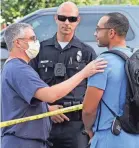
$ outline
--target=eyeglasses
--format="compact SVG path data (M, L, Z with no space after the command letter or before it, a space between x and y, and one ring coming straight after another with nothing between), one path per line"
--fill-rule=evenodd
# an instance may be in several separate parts
M113 28L102 28L98 27L94 30L98 33L101 29L102 30L108 29L108 30Z
M34 42L37 40L36 36L32 36L28 38L17 38L22 40L24 39L27 40L35 41Z
M79 17L72 16L68 17L63 15L57 15L58 20L64 22L68 19L68 21L72 23L72 22L76 22L78 18Z

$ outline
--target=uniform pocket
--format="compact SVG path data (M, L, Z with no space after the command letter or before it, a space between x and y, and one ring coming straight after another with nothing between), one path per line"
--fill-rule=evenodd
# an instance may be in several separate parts
M67 73L69 77L73 76L74 75L81 70L86 66L86 63L73 62L75 63L71 64L68 64L67 67Z
M52 79L54 75L54 63L53 62L41 63L41 61L38 65L39 73L41 79L47 83L49 83Z

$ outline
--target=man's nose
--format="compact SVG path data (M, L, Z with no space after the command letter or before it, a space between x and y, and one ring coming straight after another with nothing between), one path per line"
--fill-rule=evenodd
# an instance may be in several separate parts
M66 19L65 24L69 24L70 23L68 19Z
M97 36L97 32L95 30L94 35L95 36Z

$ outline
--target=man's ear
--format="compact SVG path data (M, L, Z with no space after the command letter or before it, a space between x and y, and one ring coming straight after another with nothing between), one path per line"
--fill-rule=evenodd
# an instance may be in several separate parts
M110 39L113 39L114 38L116 33L114 29L110 29L108 34L109 34Z
M13 45L17 47L20 47L20 43L18 42L21 42L17 39L18 40L13 41Z
M57 14L55 14L54 17L56 24L58 19L57 17Z
M81 19L80 15L79 17L78 15L77 23L79 24Z

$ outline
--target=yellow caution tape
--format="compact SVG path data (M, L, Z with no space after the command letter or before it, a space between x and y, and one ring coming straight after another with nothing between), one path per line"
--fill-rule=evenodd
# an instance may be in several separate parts
M0 123L0 128L10 126L16 124L17 124L29 121L36 120L46 117L52 116L64 113L72 112L74 111L81 110L83 106L82 104L78 105L77 105L65 108L59 109L54 111L48 112L41 114L36 115L23 118L19 118L19 119L12 120L1 122Z

